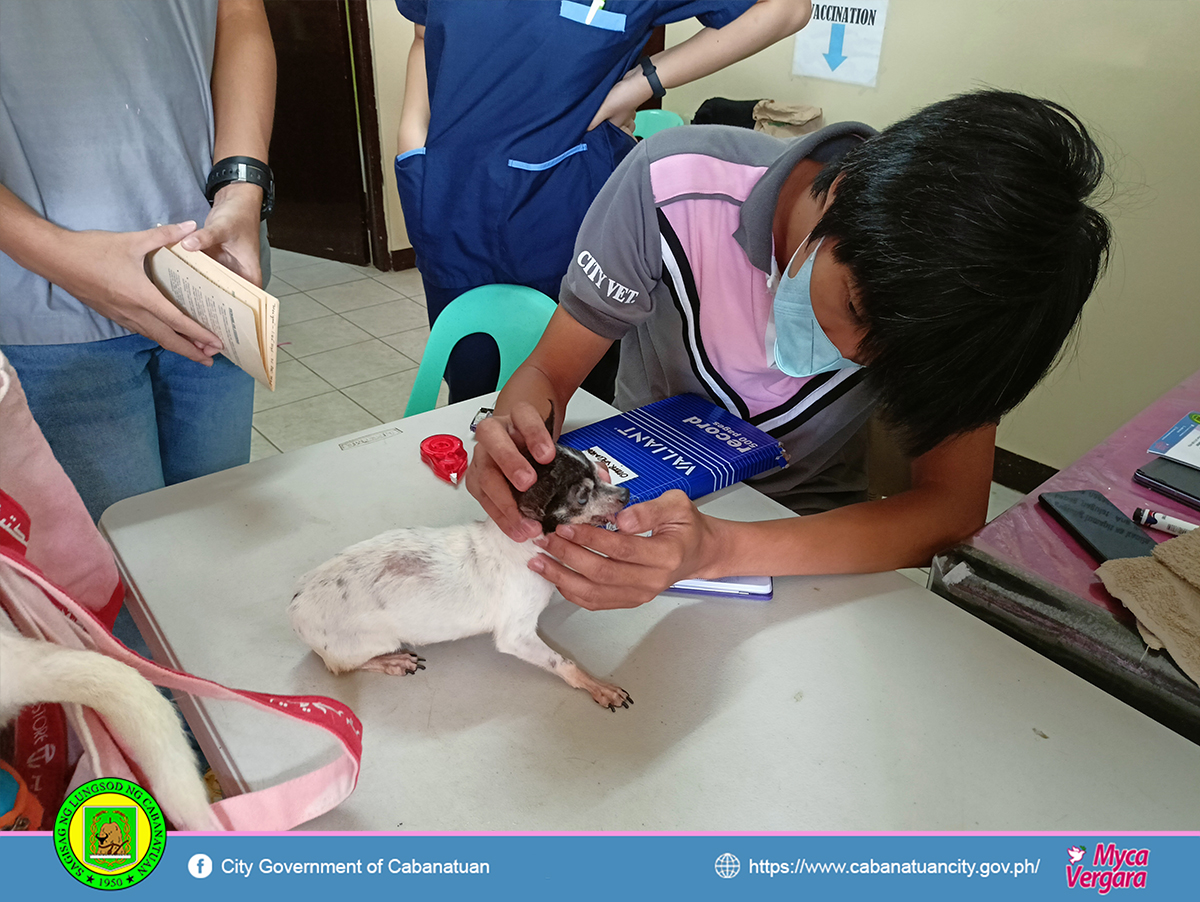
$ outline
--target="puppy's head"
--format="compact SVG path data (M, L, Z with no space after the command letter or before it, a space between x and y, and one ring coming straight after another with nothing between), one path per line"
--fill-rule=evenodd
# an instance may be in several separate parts
M538 477L536 483L525 492L514 492L518 507L522 514L540 522L544 533L552 532L559 524L582 523L599 526L611 521L616 514L629 503L628 489L613 485L602 477L599 466L578 450L558 444L554 461L546 465L530 460Z

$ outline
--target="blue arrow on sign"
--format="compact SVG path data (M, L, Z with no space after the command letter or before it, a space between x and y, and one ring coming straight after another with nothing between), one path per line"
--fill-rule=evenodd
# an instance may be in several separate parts
M831 70L835 70L848 58L842 54L843 45L846 27L844 23L833 23L831 29L829 52L823 54Z

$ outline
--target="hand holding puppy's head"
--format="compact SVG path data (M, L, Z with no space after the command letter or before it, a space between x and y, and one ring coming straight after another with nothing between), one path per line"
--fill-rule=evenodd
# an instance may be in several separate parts
M599 465L578 450L558 443L554 461L546 465L530 459L538 480L525 492L513 492L521 514L541 523L544 534L551 532L560 524L581 523L598 526L611 521L629 502L629 492L625 488L612 485L602 474Z

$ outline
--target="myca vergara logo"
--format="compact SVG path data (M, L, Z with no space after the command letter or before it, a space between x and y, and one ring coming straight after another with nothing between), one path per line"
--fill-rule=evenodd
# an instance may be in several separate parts
M1101 896L1117 889L1141 889L1147 886L1149 850L1145 848L1120 849L1113 843L1097 843L1089 863L1086 854L1086 847L1077 845L1068 849L1069 863L1065 869L1068 888L1095 889Z
M104 890L122 889L137 884L151 873L160 861L164 851L167 833L165 820L161 810L150 794L136 784L122 779L111 778L92 781L79 787L66 799L55 820L54 831L55 848L59 859L70 874L85 885Z

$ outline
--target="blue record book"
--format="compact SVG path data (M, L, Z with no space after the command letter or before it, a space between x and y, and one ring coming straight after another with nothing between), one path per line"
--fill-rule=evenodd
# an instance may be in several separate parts
M738 482L786 465L786 456L780 443L764 432L696 395L680 395L641 407L563 434L558 441L607 464L614 484L624 485L630 492L630 504L651 500L671 489L681 489L693 500Z

